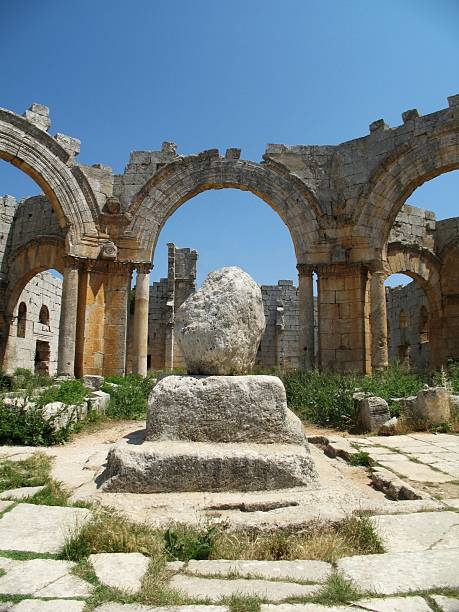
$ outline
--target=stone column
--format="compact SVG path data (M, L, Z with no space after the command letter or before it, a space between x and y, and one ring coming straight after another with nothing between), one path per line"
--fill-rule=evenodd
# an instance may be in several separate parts
M149 294L150 288L150 275L151 267L147 265L137 267L137 271L135 295L134 324L133 372L134 371L146 377L147 371L148 337Z
M79 271L75 262L67 261L64 269L62 291L60 320L59 327L58 361L57 370L58 376L68 376L73 377L75 374L75 346L77 322Z
M314 307L313 284L313 270L310 266L303 264L297 264L299 278L298 283L299 317L299 360L301 369L312 370L315 366L314 325Z
M370 287L371 315L372 355L372 368L376 370L388 367L388 340L387 317L385 281L386 275L383 271L374 271L371 276Z
M344 372L359 371L365 374L370 373L371 367L371 352L369 344L368 313L367 303L369 299L368 282L368 269L362 264L341 262L332 264L321 264L317 266L319 290L318 295L318 309L320 365L322 369Z

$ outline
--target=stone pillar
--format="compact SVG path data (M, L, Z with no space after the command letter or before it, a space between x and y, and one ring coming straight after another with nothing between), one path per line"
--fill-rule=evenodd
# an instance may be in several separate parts
M388 366L388 340L387 317L385 281L386 275L383 271L374 271L371 276L370 287L371 317L372 353L372 367L374 370L383 369Z
M371 372L371 356L369 348L368 309L368 269L362 264L335 263L317 266L319 292L318 299L319 345L320 367L325 370L333 370L342 372L357 371L367 374Z
M297 266L299 276L298 281L299 319L299 360L301 369L312 370L315 366L314 325L314 307L313 284L313 270L309 265L299 264Z
M149 265L137 266L137 271L135 295L134 324L133 371L146 377L147 371L148 337L149 294L150 284L150 271L151 269Z
M77 321L78 300L79 278L79 271L75 263L68 261L64 269L62 289L61 308L59 328L58 360L57 371L58 376L68 376L73 377L75 374L75 352Z

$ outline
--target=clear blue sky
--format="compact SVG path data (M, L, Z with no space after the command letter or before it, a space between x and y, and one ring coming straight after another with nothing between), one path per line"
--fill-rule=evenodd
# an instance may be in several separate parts
M383 117L391 126L399 125L402 111L416 107L423 114L447 107L447 96L459 92L459 2L455 0L320 0L175 0L80 0L73 2L54 0L24 0L20 3L1 0L2 37L0 106L22 113L33 101L49 105L53 122L51 133L62 132L82 139L80 162L109 164L116 173L122 172L131 150L158 150L165 139L176 142L181 155L211 148L241 147L243 158L260 160L267 143L308 144L334 144L367 134L369 122ZM292 242L280 218L263 202L245 192L227 190L207 192L188 202L172 216L162 232L155 260L154 279L166 274L166 243L170 241L199 250L199 282L213 268L225 265L242 265L259 283L274 283L281 278L296 278ZM427 183L413 194L409 202L434 210L440 219L458 214L458 171ZM3 161L0 165L0 192L22 197L38 192L35 183Z

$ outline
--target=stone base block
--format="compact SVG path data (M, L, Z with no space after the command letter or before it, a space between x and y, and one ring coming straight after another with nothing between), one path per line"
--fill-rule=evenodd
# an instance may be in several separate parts
M313 462L307 448L301 445L262 444L220 444L196 442L146 442L138 446L121 443L112 448L108 454L106 470L99 478L103 490L111 492L154 493L164 492L227 491L246 491L269 490L312 485L317 478Z

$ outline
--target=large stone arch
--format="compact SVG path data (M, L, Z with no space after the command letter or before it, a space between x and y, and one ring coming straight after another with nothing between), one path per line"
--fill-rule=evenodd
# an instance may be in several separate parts
M457 237L442 249L441 283L444 307L444 330L443 339L444 359L452 358L459 361L459 252L459 242Z
M377 250L383 252L396 217L409 196L422 184L442 174L459 168L459 121L455 120L438 132L432 134L427 138L420 136L414 145L401 145L381 162L371 175L357 207L355 221L356 225L355 232L367 235Z
M390 243L387 248L387 257L385 269L386 276L399 273L405 274L419 283L426 295L429 306L430 314L431 340L431 367L438 367L442 361L442 353L441 342L443 323L443 316L441 282L441 266L438 258L427 250L405 245L398 243Z
M297 259L301 264L308 260L308 250L319 238L319 224L320 210L315 197L299 179L285 170L281 171L273 166L248 161L222 158L216 153L209 152L198 155L180 158L168 164L148 180L132 200L128 213L133 219L126 233L137 236L139 247L139 260L151 261L160 231L172 213L188 200L202 192L211 189L234 188L251 192L266 202L276 211L287 226L292 238Z
M60 226L67 231L67 249L69 253L92 257L98 254L97 241L98 233L96 225L97 213L94 207L95 197L89 199L89 204L84 194L92 193L88 184L81 184L83 180L79 174L75 177L69 164L70 155L58 142L45 132L32 124L24 118L4 109L0 109L0 157L28 174L43 190L49 199L58 219Z

